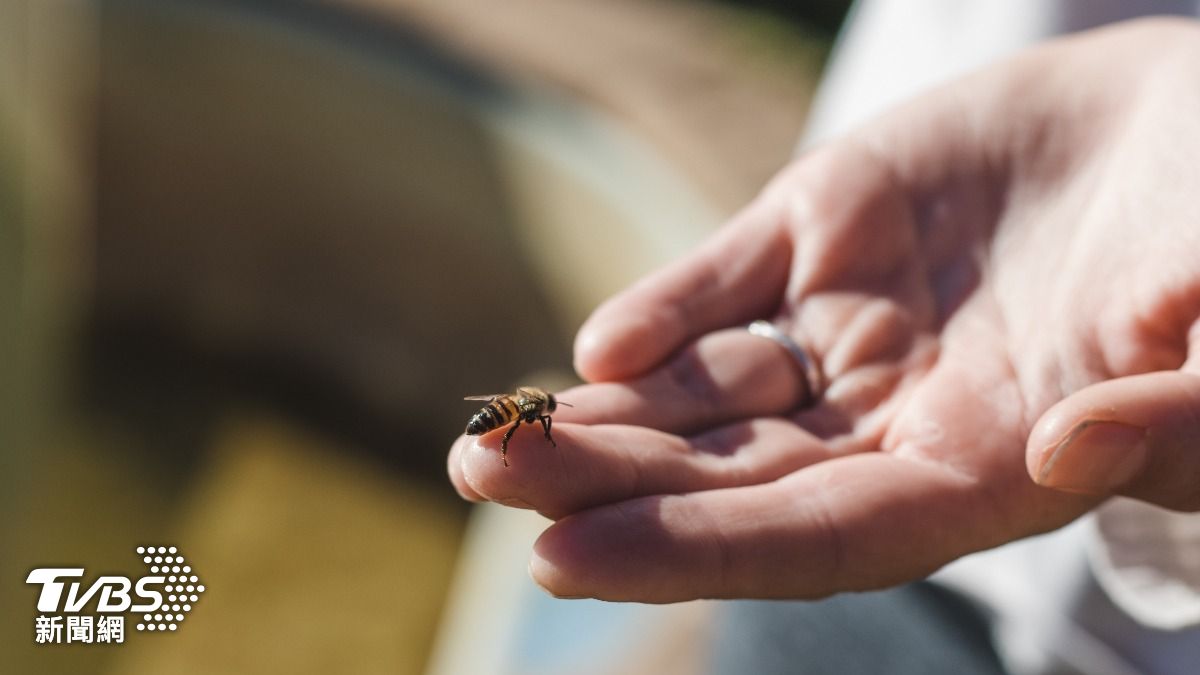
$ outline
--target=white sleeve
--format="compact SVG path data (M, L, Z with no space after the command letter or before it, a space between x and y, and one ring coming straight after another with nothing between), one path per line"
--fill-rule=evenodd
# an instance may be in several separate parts
M1093 534L1088 543L1088 557L1095 577L1108 595L1122 610L1147 627L1165 630L1174 630L1200 625L1200 514L1176 513L1130 499L1116 497L1095 511Z

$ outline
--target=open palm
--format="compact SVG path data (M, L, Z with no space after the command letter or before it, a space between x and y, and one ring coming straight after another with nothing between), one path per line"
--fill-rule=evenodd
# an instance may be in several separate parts
M556 594L660 602L705 597L810 597L885 586L923 576L956 557L1066 524L1100 500L1035 484L1084 489L1096 480L1137 481L1135 460L1090 462L1054 450L1067 438L1106 447L1137 444L1150 424L1175 409L1137 408L1163 391L1200 402L1200 380L1186 365L1190 328L1200 314L1200 219L1193 195L1199 185L1200 90L1200 53L1193 25L1151 22L1055 43L915 101L849 137L817 149L784 171L758 199L696 252L609 301L583 326L577 344L577 368L592 383L560 395L576 407L555 414L555 448L531 432L513 436L507 470L499 460L499 435L457 440L449 461L452 480L464 496L536 509L557 520L536 544L531 568L536 580ZM805 388L787 352L742 327L764 317L807 345L822 365L829 386L817 406L797 411ZM1130 400L1133 418L1113 424L1113 402ZM1174 506L1195 508L1185 493Z

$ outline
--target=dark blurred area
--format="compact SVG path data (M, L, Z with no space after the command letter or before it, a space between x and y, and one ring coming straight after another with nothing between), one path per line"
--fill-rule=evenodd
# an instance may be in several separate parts
M515 1L502 7L477 0L278 2L242 0L17 0L0 6L0 569L0 640L10 672L137 673L426 672L438 630L469 514L444 477L445 451L474 409L462 396L505 391L524 383L560 388L572 383L570 345L577 325L601 299L691 245L742 203L791 155L817 72L848 3ZM123 645L38 645L32 640L37 589L22 582L32 567L80 565L93 572L137 573L133 547L155 540L177 543L204 573L210 591L173 636L130 635Z
M831 35L836 33L840 28L852 3L848 0L811 0L801 3L784 0L718 0L723 4L745 10L756 10L766 12L782 20L794 24L804 30L810 30L817 34Z
M479 106L501 105L507 92L487 75L403 24L385 24L322 5L207 3L169 10L160 3L112 0L101 5L96 164L95 286L85 342L89 400L123 416L203 424L213 401L248 397L351 441L385 466L443 483L440 447L459 430L463 410L443 404L475 389L503 390L526 372L568 362L567 341L540 286L511 236L513 218L487 134L469 114L438 95L477 99Z

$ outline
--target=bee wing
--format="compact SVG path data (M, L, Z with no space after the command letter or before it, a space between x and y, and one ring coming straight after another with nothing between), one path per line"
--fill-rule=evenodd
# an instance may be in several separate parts
M484 395L470 396L464 397L464 400L481 400L490 401L500 397L505 395L503 394L491 394L489 395Z

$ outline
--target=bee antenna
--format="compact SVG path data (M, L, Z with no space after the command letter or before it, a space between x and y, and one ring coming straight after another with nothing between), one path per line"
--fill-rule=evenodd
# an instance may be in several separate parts
M576 407L572 405L572 404L561 401L557 401L557 405L569 407Z

